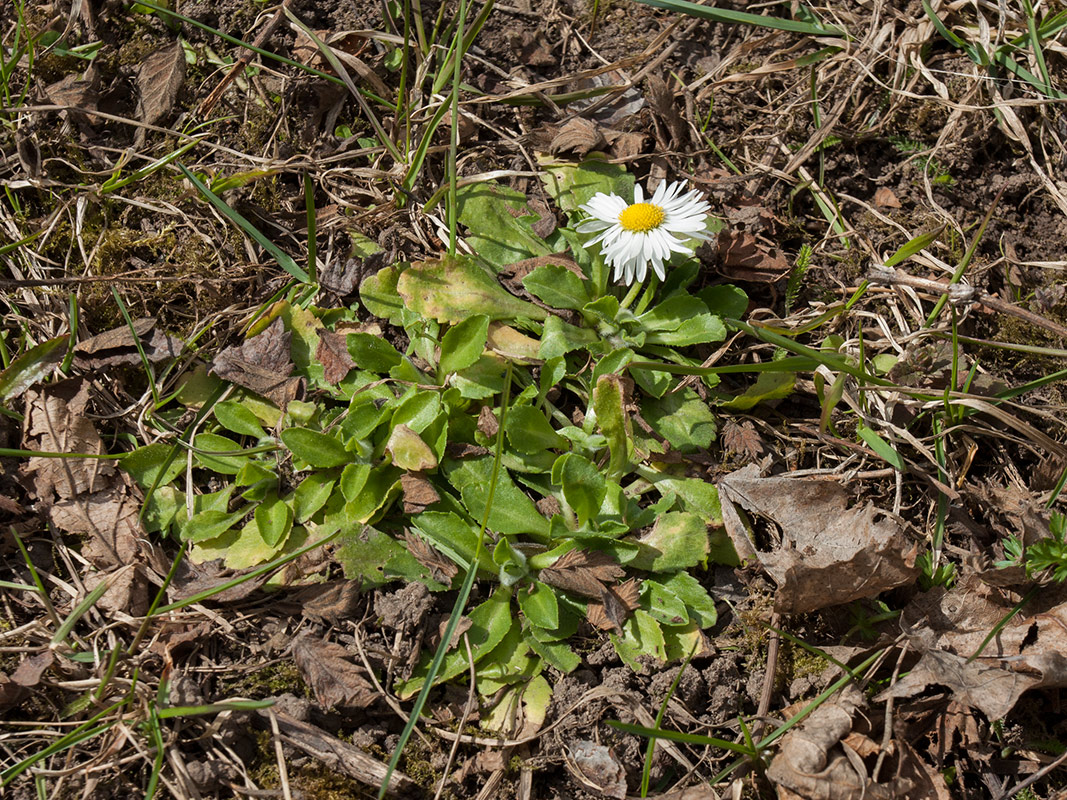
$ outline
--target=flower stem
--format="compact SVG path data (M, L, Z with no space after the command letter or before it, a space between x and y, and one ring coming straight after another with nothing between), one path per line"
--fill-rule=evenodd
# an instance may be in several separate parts
M659 280L654 273L648 278L648 283L643 286L644 292L637 306L633 312L636 315L642 314L649 304L655 291L659 284ZM620 308L628 308L633 302L642 288L642 283L635 283L630 289L620 304Z

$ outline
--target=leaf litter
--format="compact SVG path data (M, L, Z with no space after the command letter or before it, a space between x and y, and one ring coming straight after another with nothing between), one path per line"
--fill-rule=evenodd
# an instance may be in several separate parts
M855 306L862 316L837 313L843 298L859 299L858 249L881 260L928 219L955 229L901 266L945 285L970 234L973 208L991 199L1001 137L1026 151L1053 131L1043 105L1005 107L1000 117L954 100L916 47L855 48L849 63L813 44L807 58L722 23L690 23L668 44L669 17L611 9L592 20L546 21L522 4L493 12L472 55L487 61L470 79L488 93L463 107L464 174L503 179L460 223L474 256L441 257L441 228L382 195L387 158L321 78L268 73L244 58L216 100L246 123L216 132L222 146L196 168L260 175L226 195L283 249L299 255L304 196L294 189L308 163L343 165L315 175L323 274L366 307L335 308L330 293L283 300L246 334L247 311L278 288L274 275L223 313L115 283L140 316L130 332L80 287L76 296L94 331L65 352L66 298L28 292L78 260L107 277L114 230L130 233L118 256L143 265L160 220L183 220L162 247L178 253L194 230L236 266L258 257L191 200L135 183L112 209L56 165L94 182L115 171L114 140L151 164L168 145L149 128L178 120L201 87L185 86L186 61L209 59L225 44L191 26L177 43L161 18L149 18L140 51L117 52L113 23L127 13L108 7L95 20L105 59L52 39L58 61L34 76L27 58L16 66L41 96L70 109L20 117L18 165L31 138L52 191L70 193L70 217L1 212L11 241L43 229L40 249L3 250L9 274L32 281L8 297L3 363L13 342L21 355L0 377L6 411L25 422L0 428L5 448L99 455L149 447L138 481L106 459L4 456L1 515L21 535L61 615L97 586L107 587L69 641L55 645L32 592L4 589L16 655L0 674L0 707L24 716L33 698L84 715L88 682L106 698L132 673L147 684L140 706L244 697L226 682L246 665L293 664L286 687L254 687L278 705L237 716L274 736L284 760L299 752L374 788L385 779L381 751L342 742L389 742L400 726L390 699L419 677L424 646L442 635L450 598L469 568L480 575L445 661L460 682L474 657L477 731L461 744L465 767L440 778L457 797L513 789L517 796L624 796L640 785L645 741L604 726L609 717L651 724L667 667L690 657L663 723L700 732L742 715L786 720L835 674L763 627L792 631L848 665L880 646L880 695L838 692L765 754L766 777L667 790L660 797L708 798L745 790L811 797L946 797L990 787L1017 793L990 754L1014 747L1012 769L1041 777L1049 758L1025 746L1051 729L1037 698L1060 697L1065 609L1054 561L1058 504L1056 381L1044 382L1042 403L1015 398L1012 433L996 430L955 392L990 399L1040 372L1040 338L1018 365L919 325L934 303L921 284L882 286ZM737 375L700 376L677 409L670 382L631 361L767 365L785 356L789 342L751 339L716 357L709 325L693 350L667 352L689 320L650 313L661 329L606 312L552 266L585 281L591 265L569 236L583 178L625 194L627 178L669 179L684 172L721 201L718 239L664 291L693 297L715 315L718 275L743 283L751 318L895 384L896 396L847 380L835 389L802 370L773 391ZM1040 272L1063 261L1053 242L1063 204L1055 163L1034 157L1026 168L1002 164L1017 203L963 279L1054 318L1063 293ZM285 783L231 757L252 738L222 718L170 730L163 784L177 796L214 796L225 777L276 787ZM391 40L366 36L381 20L331 13L319 36L366 89L391 98L398 75ZM504 363L525 376L515 401L529 432L506 426L505 511L492 515L484 556L472 544L489 472L454 464L493 454ZM179 359L207 360L216 378L240 388L206 424L213 446L163 457L207 397ZM229 558L178 564L163 602L201 601L139 626L186 525L236 521L199 554ZM649 770L656 787L709 776L693 753L660 739ZM865 94L849 104L841 88L884 69L913 81L872 112ZM952 317L964 337L1018 340L1019 332L962 303ZM925 17L900 13L882 35L959 48ZM168 701L149 659L225 677L207 692L180 675ZM257 43L333 71L307 37L272 37L269 25ZM575 403L567 388L600 389L597 380L628 386L620 409ZM460 353L446 334L475 314L492 319L484 341ZM301 413L303 472L269 433ZM297 115L255 142L258 110L283 97ZM179 403L154 409L138 373L145 358ZM116 653L149 632L137 673L85 655ZM468 690L436 686L437 719L460 720ZM263 574L254 565L291 554L318 535L345 539ZM934 9L959 36L984 12L966 5ZM183 355L184 344L210 328L241 344ZM490 738L513 709L528 715L523 740ZM429 729L431 772L443 771L449 731ZM953 74L998 98L998 89L962 57ZM5 533L9 583L33 580ZM104 768L106 792L139 791L138 780ZM83 744L42 772L92 760ZM39 174L15 175L10 192L38 192ZM602 48L578 77L560 74L583 60L582 47ZM975 147L947 147L976 118ZM817 85L824 117L802 130ZM592 469L553 468L552 459L570 453ZM947 432L927 427L935 405L946 407ZM806 279L797 256L801 243L817 253ZM750 154L752 135L789 144ZM546 558L562 529L576 547ZM798 300L792 318L778 314L782 295ZM634 25L654 46L635 55ZM394 791L416 792L408 777L393 775ZM907 466L894 475L875 450ZM433 187L404 185L421 203ZM504 236L482 224L494 210ZM613 174L598 153L628 166ZM838 646L861 634L875 645ZM299 146L313 159L284 162ZM850 243L827 217L839 214ZM1021 24L1010 3L1003 24ZM87 771L85 793L102 785Z

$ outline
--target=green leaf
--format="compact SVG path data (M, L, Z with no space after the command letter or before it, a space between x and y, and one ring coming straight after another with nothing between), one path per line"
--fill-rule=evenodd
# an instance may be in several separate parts
M345 521L365 523L372 522L399 494L401 489L400 470L390 465L384 465L371 470L364 486L354 499L345 504L343 513Z
M356 500L364 489L370 474L371 468L370 464L347 464L342 471L339 483L339 488L344 499L348 502Z
M538 510L531 499L517 487L506 470L501 470L488 520L488 529L505 534L528 534L540 540L548 540L549 522ZM461 460L445 460L443 467L447 480L460 492L464 505L474 520L479 522L484 518L489 487L492 475L492 456Z
M152 495L146 499L143 520L145 531L150 533L157 532L164 532L176 518L179 507L184 508L184 501L185 495L172 486L160 485Z
M715 438L717 427L713 414L694 390L687 388L681 391L666 394L660 399L648 399L642 407L642 415L655 432L669 441L673 449L683 453L692 453L706 450Z
M625 623L622 636L612 633L609 637L622 661L636 672L641 672L643 668L640 662L641 657L652 657L661 663L666 661L666 655L664 635L659 623L648 612L638 609Z
M242 451L242 447L236 442L231 439L216 434L202 433L195 437L194 446L199 452L195 452L195 459L201 467L223 474L232 475L237 475L250 457L246 455L236 455L220 456L208 455L208 453L238 452Z
M654 477L646 474L645 477L652 478L660 492L664 494L673 493L683 500L688 510L699 513L704 521L713 525L722 525L721 507L716 486L704 480L693 478Z
M493 355L482 355L475 364L453 375L449 381L461 394L464 398L478 400L488 399L502 392L504 383L505 365L502 359Z
M524 453L535 453L547 450L566 448L567 442L553 428L542 412L528 405L514 407L508 411L506 423L506 434L511 445L517 450Z
M544 629L553 630L559 626L559 607L555 592L547 585L539 581L533 580L528 587L524 587L518 594L519 605L523 613L531 624Z
M648 610L649 614L662 623L668 625L679 625L687 623L689 619L685 603L672 592L666 589L663 585L647 579L644 583L644 593L647 599Z
M533 232L532 223L538 218L527 210L525 194L489 181L461 187L457 190L458 221L470 230L466 238L474 252L498 269L524 259L552 253L551 249L544 240Z
M4 401L17 397L30 387L46 379L63 359L64 351L69 341L69 333L45 341L31 348L11 362L0 374L0 401Z
M439 369L442 375L460 371L472 366L482 357L486 342L489 322L489 317L483 314L476 314L451 327L442 337Z
M195 543L213 539L223 534L245 517L249 509L246 507L232 513L216 510L206 510L194 515L182 526L181 539Z
M390 344L380 337L365 333L349 333L346 337L347 350L358 367L376 373L388 373L390 369L400 364L402 360L401 354Z
M228 400L217 403L213 409L217 422L231 432L252 437L258 439L265 437L266 435L256 416L239 402Z
M906 465L903 458L895 448L875 431L862 422L857 425L857 434L874 450L877 455L896 469L901 471L905 471Z
M326 503L334 489L337 481L335 473L317 471L307 475L296 488L293 498L294 517L296 522L302 524L312 518Z
M566 642L560 641L545 642L533 637L528 637L527 642L533 651L547 663L564 673L570 673L582 664L582 660Z
M672 594L684 603L688 611L689 618L697 623L702 629L713 626L717 620L717 613L714 601L705 589L692 575L685 571L680 571L668 576L654 576L655 582L664 590ZM652 582L646 580L646 585Z
M518 299L505 290L496 280L470 258L462 256L446 256L438 260L431 260L415 263L400 275L397 285L397 289L407 308L425 317L444 323L456 324L475 314L484 314L490 319L518 319L543 320L548 316L547 312L531 303Z
M767 371L759 374L756 380L744 393L720 404L724 408L737 411L746 411L761 403L781 399L790 395L794 391L796 373L785 371L779 372Z
M468 569L477 552L481 552L479 564L495 574L493 561L484 548L478 548L478 531L467 522L452 512L424 512L411 518L411 523L419 533L438 549L464 569Z
M529 292L548 305L555 308L579 310L592 300L582 278L563 266L545 265L536 268L523 279L523 285Z
M392 458L393 464L401 469L414 472L431 470L437 467L438 460L435 454L419 435L406 425L401 424L394 427L386 446L386 451Z
M490 598L471 611L468 617L471 624L465 635L470 643L476 664L489 653L505 638L514 623L510 605L510 592L499 587ZM447 654L435 679L435 684L449 680L468 670L468 654L466 646L462 645ZM400 683L397 688L400 699L407 699L420 689L426 678L432 655L425 653L411 679Z
M641 316L637 317L637 322L648 334L646 342L650 344L681 346L722 341L726 335L725 325L720 318L711 314L705 304L698 299L687 294L678 294L669 298Z
M633 198L634 177L626 172L623 167L592 158L577 164L557 162L554 158L542 156L537 159L544 170L541 177L547 191L561 209L571 215L576 215L580 206L588 202L597 193L615 194L625 199Z
M172 446L158 442L134 450L123 457L119 462L120 467L133 477L141 489L149 489L153 484L162 487L174 480L185 468L185 458L170 459ZM160 478L160 472L165 465L166 469Z
M302 427L292 427L281 432L280 437L283 443L294 455L316 469L326 469L353 462L353 455L347 451L344 445L334 437Z
M337 552L337 558L347 579L359 582L365 589L380 586L399 578L409 582L418 580L437 592L446 588L431 579L427 570L417 562L405 546L388 535L368 526L363 526L343 535L342 543Z
M259 483L270 481L277 485L278 476L272 471L259 462L247 460L244 464L234 480L234 484L239 487L252 486Z
M748 308L749 299L746 293L738 287L728 284L721 284L714 286L708 287L698 292L697 296L703 301L711 313L721 318L741 319Z
M605 374L598 378L593 396L593 403L597 424L607 440L610 451L610 459L608 465L608 476L617 479L628 471L633 449L631 423L625 407L625 392L621 378L615 374Z
M539 350L539 357L546 360L562 356L571 351L583 348L599 339L596 332L586 328L578 328L553 315L544 322L541 344Z
M268 546L278 546L283 542L292 529L294 516L292 508L275 493L271 493L255 508L254 519L260 535Z
M391 421L393 426L402 424L420 434L430 426L442 411L440 393L436 391L414 389L413 387L398 403Z
M370 313L377 317L388 320L393 325L402 325L403 302L397 290L398 281L400 273L396 267L390 266L382 269L374 275L364 279L361 283L359 291L361 301Z
M707 524L699 515L691 512L669 512L658 517L651 530L637 541L641 550L630 562L629 566L652 572L668 572L696 566L706 561L709 551L709 542Z
M605 478L598 468L589 460L573 452L560 457L553 466L552 475L553 481L561 485L565 499L577 516L579 527L583 526L597 515L603 503L607 490Z

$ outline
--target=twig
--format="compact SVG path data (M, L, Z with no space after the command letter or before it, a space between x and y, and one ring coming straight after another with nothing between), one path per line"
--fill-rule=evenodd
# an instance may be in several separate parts
M249 50L242 53L223 79L200 105L197 112L201 117L209 114L229 86L250 63L254 51ZM252 47L261 49L280 24L287 8L292 0L284 0L273 16L253 42Z
M1061 338L1067 338L1067 328L1019 306L999 299L978 288L962 284L946 284L905 274L894 269L876 265L868 272L868 279L872 284L893 285L904 285L934 294L947 295L953 303L972 303L984 306L992 310L1012 316L1044 329Z
M994 799L997 800L1007 800L1025 789L1044 777L1067 761L1067 751L1059 757ZM1057 800L1064 797L1066 793L1061 793L1057 796Z

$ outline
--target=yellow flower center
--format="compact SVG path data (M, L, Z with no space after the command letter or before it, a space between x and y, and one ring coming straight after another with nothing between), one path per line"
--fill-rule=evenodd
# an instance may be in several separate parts
M621 226L626 230L637 233L644 233L656 228L663 222L665 214L663 208L650 203L635 203L630 205L620 213L618 219Z

